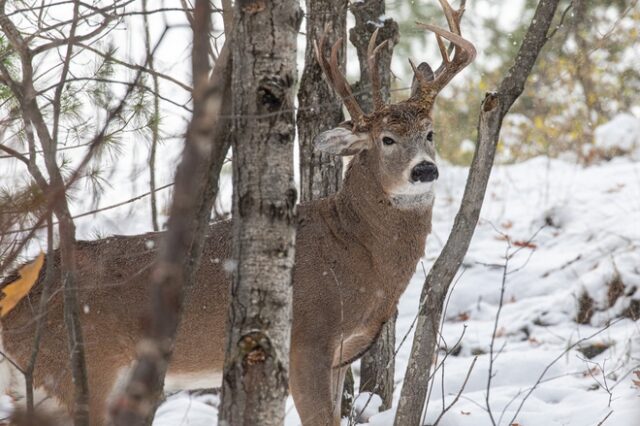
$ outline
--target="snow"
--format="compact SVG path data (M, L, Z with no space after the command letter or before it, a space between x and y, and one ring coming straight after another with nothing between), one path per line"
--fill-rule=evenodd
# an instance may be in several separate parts
M5 394L0 396L0 424L3 424L5 420L10 418L13 413L14 409L13 399L9 395Z
M640 424L640 390L631 388L630 371L640 366L638 323L620 316L640 294L640 253L637 248L640 238L640 166L626 158L585 168L572 163L540 157L519 164L497 166L493 171L480 221L457 283L450 295L442 337L449 347L464 333L459 354L447 358L444 372L436 375L426 418L428 425L442 412L443 390L445 407L460 390L474 355L479 357L459 401L440 421L440 425L491 425L485 402L490 357L488 353L499 304L505 257L509 253L503 306L498 323L494 351L499 354L494 360L490 397L491 410L496 421L508 425L530 387L540 383L527 400L515 421L523 425L595 425L613 410L606 424L623 425ZM434 212L434 233L428 240L424 267L428 270L450 230L466 177L465 168L443 167L438 197ZM399 306L398 336L404 336L415 316L424 276L420 266ZM584 291L594 300L595 312L588 325L576 324L578 299ZM610 308L606 288L617 273L625 286L624 293ZM605 343L609 348L589 361L576 349L595 343ZM396 383L402 381L410 348L408 344L397 354ZM391 413L383 413L370 419L372 425L391 424Z
M211 419L217 419L218 412L219 398L217 395L199 395L195 396L186 392L181 392L168 398L158 409L152 426L211 426Z
M609 415L605 424L623 426L640 424L640 390L632 385L632 370L640 368L640 331L638 322L622 316L633 300L640 300L640 193L640 164L624 158L586 167L563 161L540 157L518 164L496 166L492 174L479 225L448 303L442 337L450 349L464 331L457 356L449 355L435 377L425 421L431 425L460 390L475 356L477 360L459 400L439 421L440 426L492 425L485 404L492 334L498 310L506 252L510 255L507 267L504 301L497 326L490 400L491 411L497 424L508 425L522 404L514 422L521 425L595 425ZM409 334L396 359L396 404L410 350L412 334L409 328L415 317L426 270L430 268L448 235L464 188L467 168L443 165L434 212L433 234L428 238L426 254L399 305L397 340ZM204 409L194 404L199 399L182 393L161 406L155 425L184 424L203 424L202 416L215 421L215 408ZM394 409L378 414L379 398L365 393L357 398L355 412L365 411L360 417L373 426L393 425ZM578 299L585 291L593 300L595 311L588 324L576 324ZM616 275L625 286L623 295L609 307L607 286ZM577 349L600 344L608 349L589 360ZM290 397L286 426L300 425ZM174 423L181 418L189 418L189 423Z
M628 113L623 113L616 116L609 122L596 128L594 135L595 139L595 146L606 151L615 150L625 153L630 153L635 151L640 154L640 119Z

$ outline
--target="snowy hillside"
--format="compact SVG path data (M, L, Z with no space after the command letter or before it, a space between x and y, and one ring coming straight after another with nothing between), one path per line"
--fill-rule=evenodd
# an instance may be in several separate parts
M437 371L425 422L431 425L458 393L475 355L477 361L459 400L441 419L440 426L491 425L485 399L493 329L496 335L493 347L494 359L489 401L495 424L595 426L612 412L606 421L608 425L628 426L640 424L640 389L633 386L633 370L640 369L640 326L636 320L640 315L640 165L627 159L618 159L586 168L558 160L538 158L519 164L495 167L479 225L448 305L442 345L450 351L443 368ZM459 203L467 173L465 167L442 167L434 216L434 232L428 239L426 255L400 304L398 324L398 343L407 332L409 337L399 351L396 369L396 382L399 392L413 336L409 329L415 317L424 276L446 239ZM161 407L156 426L210 424L207 415L215 417L216 410L197 398L177 396ZM370 425L392 425L393 412L383 412L370 418ZM290 409L287 425L299 425L294 408ZM504 277L503 306L496 326ZM373 398L366 414L377 413ZM359 405L363 406L368 398L360 396ZM438 364L445 353L444 348L439 355ZM459 348L452 348L459 339Z

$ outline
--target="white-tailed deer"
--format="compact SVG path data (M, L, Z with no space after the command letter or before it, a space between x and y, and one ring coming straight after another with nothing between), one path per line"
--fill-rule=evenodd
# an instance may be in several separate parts
M445 0L441 0L450 31L426 24L418 25L435 33L444 62L435 72L425 63L413 68L415 76L409 99L396 104L383 104L376 67L375 33L369 45L369 64L372 74L373 113L363 114L336 62L340 40L333 46L329 60L323 56L324 37L317 43L317 57L329 82L343 100L352 120L316 136L317 149L337 155L355 155L347 170L342 189L333 196L300 205L293 279L293 319L290 361L290 389L304 426L339 424L340 396L346 367L365 352L393 312L425 249L425 240L430 230L435 181L438 177L431 114L436 95L476 56L473 45L461 37L459 22L463 11L452 9ZM78 282L89 377L92 425L103 424L108 394L134 358L135 343L142 337L142 319L147 318L149 294L148 277L160 233L126 237L119 236L77 244ZM222 372L226 321L230 281L223 265L231 255L231 222L211 224L195 285L190 290L167 379L207 379ZM67 340L63 317L61 286L57 256L45 260L56 265L53 288L47 305L45 330L34 376L35 383L69 408L73 390L69 369ZM38 284L2 321L2 336L5 350L17 365L26 365L31 354L38 302L43 286ZM452 42L455 54L450 59L442 39Z

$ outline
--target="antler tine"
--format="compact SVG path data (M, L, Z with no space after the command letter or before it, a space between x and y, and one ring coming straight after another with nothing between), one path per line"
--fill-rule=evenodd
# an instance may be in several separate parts
M330 67L335 89L339 95L354 121L362 117L364 114L352 93L350 85L340 70L338 62L338 53L342 43L343 38L339 38L333 46L331 50L331 54Z
M460 21L463 14L466 1L462 0L460 8L456 10L451 7L447 0L439 0L449 26L449 31L434 25L417 22L418 27L424 29L431 31L435 34L438 45L443 61L434 74L433 80L427 80L421 77L412 63L412 67L420 88L419 92L422 99L426 101L432 101L437 95L451 80L454 76L473 61L476 55L476 51L474 45L470 42L462 37L460 27ZM448 40L454 48L454 53L453 58L450 58L451 48L448 53L443 39Z
M338 39L332 47L330 55L330 61L327 61L323 54L326 37L327 27L318 42L314 42L314 46L316 57L324 74L327 79L329 84L341 99L351 116L352 120L356 121L360 119L364 114L362 110L353 95L349 84L339 68L338 59L338 54L342 42L342 38Z
M418 26L424 29L429 30L452 43L456 47L453 59L448 59L446 55L443 55L443 64L436 70L434 81L429 81L425 88L433 97L446 86L450 82L452 78L475 59L476 51L473 44L459 35L434 25L422 23L418 23Z
M461 30L460 23L465 10L466 0L462 0L460 6L457 10L453 9L447 0L439 0L447 21L450 31L455 34L461 35ZM443 52L444 45L440 36L436 36L443 58L443 62L436 71L436 76L442 71L448 61L448 57L453 51L455 44L451 43L448 49L448 53L447 57Z
M381 90L381 84L377 61L377 57L379 50L387 44L388 40L383 41L379 46L375 46L379 29L380 28L376 28L369 41L367 51L367 61L370 74L372 89L372 96L374 111L381 109L384 105Z
M463 0L459 9L457 10L453 9L447 0L439 0L440 4L442 8L448 23L451 32L458 34L460 34L460 21L464 12L464 9L466 1Z

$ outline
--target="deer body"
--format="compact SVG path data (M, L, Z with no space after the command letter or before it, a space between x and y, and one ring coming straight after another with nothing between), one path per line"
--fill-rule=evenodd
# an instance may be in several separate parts
M368 154L364 152L354 159L341 192L332 197L299 205L296 261L293 274L293 316L290 377L292 394L305 425L325 424L339 408L334 402L335 373L363 354L376 337L382 325L394 312L397 303L424 252L425 239L430 229L431 204L426 204L419 209L401 210L391 204L367 168ZM129 237L119 236L91 242L79 242L77 248L79 276L79 302L83 312L81 319L86 338L86 354L90 380L92 424L102 424L109 392L135 357L135 344L143 335L143 324L148 312L150 289L146 286L160 235L156 233ZM231 258L231 222L227 221L211 225L194 287L188 290L187 305L179 331L168 379L222 371L230 276L225 270L225 262ZM44 334L34 376L35 385L43 387L64 405L71 406L73 389L70 379L66 330L63 321L61 282L57 265L48 303ZM31 355L42 283L37 283L31 294L2 320L4 350L19 366L26 366ZM319 410L324 394L327 398L326 408Z
M339 41L332 47L330 61L324 57L324 36L316 47L317 58L328 80L348 108L352 120L316 136L315 148L336 155L353 155L341 190L333 196L299 205L293 280L293 318L290 355L290 389L304 426L338 426L340 422L340 399L346 367L365 352L394 311L424 251L426 238L430 230L435 181L438 177L431 110L436 96L456 74L476 57L473 45L459 35L462 10L453 10L445 0L440 0L451 32L428 24L419 24L437 35L444 62L435 72L424 62L415 68L410 98L391 106L383 103L375 64L376 54L383 44L375 46L377 30L370 41L368 54L374 111L364 115L337 63ZM144 321L148 316L150 293L147 283L160 233L129 237L115 237L92 242L78 242L77 251L79 298L88 370L92 425L103 424L108 394L135 357L135 344L143 337ZM184 312L168 374L194 377L222 372L231 279L225 269L231 259L231 223L227 221L211 225L194 286L188 289ZM45 259L54 262L55 271L34 381L69 407L73 402L60 276L56 259ZM31 356L39 296L42 292L42 282L2 320L2 335L5 351L23 369ZM449 59L442 37L455 45L455 55Z

